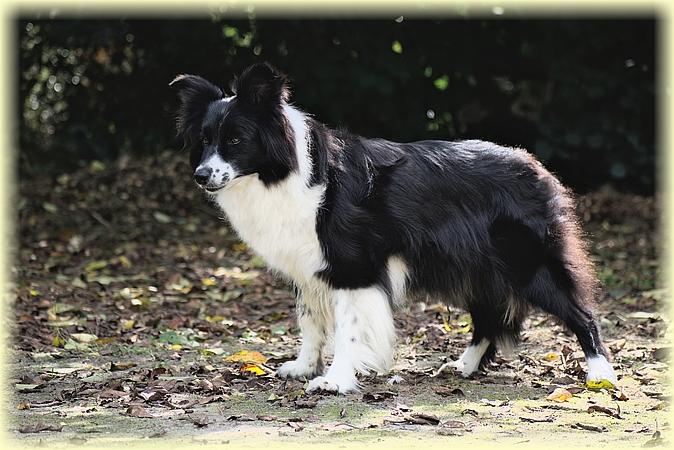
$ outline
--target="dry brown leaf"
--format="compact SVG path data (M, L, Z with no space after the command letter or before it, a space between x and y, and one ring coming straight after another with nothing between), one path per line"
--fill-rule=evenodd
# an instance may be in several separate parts
M153 418L155 417L146 410L146 409L141 406L137 405L132 405L127 408L126 413L127 414L134 417L143 418Z

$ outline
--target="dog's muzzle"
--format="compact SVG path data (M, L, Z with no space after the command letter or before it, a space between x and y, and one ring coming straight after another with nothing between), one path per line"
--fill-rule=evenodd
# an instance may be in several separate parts
M199 166L196 170L194 174L194 178L197 184L203 187L207 185L210 180L212 173L212 169L208 167Z
M223 188L230 181L231 175L227 172L222 172L218 170L214 172L213 168L200 166L197 169L194 174L195 182L202 188L210 192L215 192Z

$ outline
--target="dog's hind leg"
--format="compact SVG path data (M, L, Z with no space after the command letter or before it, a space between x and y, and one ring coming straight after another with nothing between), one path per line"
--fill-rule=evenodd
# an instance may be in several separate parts
M298 292L297 299L297 314L302 337L302 345L296 360L286 362L278 368L277 375L282 378L304 378L309 379L322 374L324 369L322 357L322 351L326 341L328 329L332 326L332 314L321 292L310 292L306 292L307 298L303 292Z
M468 377L479 369L485 366L494 359L497 349L497 343L502 343L510 345L516 343L519 332L519 325L521 320L518 316L507 322L505 315L497 312L499 308L485 304L475 303L469 307L473 323L473 333L470 345L464 351L458 360L448 362L442 365L433 376L437 376L448 368L455 368L463 377Z
M318 390L335 391L342 393L358 390L356 372L367 374L373 371L379 374L387 373L393 361L395 338L395 331L390 302L388 297L383 290L377 287L360 289L335 290L332 298L335 318L334 355L333 361L326 374L310 381L308 391Z
M558 281L561 275L555 272L555 267L551 270L546 267L541 269L526 290L528 300L545 311L560 318L565 324L577 337L585 355L588 366L588 371L586 379L589 382L599 382L606 379L616 385L617 378L611 365L608 361L608 354L602 342L597 322L591 311L582 300L578 300L573 290L569 291L560 287ZM570 275L565 272L564 276Z

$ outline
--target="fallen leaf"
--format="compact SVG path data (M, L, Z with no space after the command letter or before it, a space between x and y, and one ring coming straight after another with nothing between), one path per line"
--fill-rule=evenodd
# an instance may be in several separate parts
M19 383L14 385L17 392L34 392L44 387L44 384L27 384Z
M521 421L529 423L534 423L553 422L555 417L549 416L546 417L540 418L523 417L519 417Z
M556 388L551 394L546 397L546 400L558 402L564 402L569 400L574 395L566 389L562 388Z
M98 340L98 337L95 335L87 333L74 333L69 336L78 343L87 344L92 343Z
M664 409L667 407L667 403L665 402L660 402L655 405L647 409L650 411L659 411Z
M194 424L197 428L201 428L206 427L209 423L207 416L194 416L190 414L186 415L186 416L189 421Z
M598 412L603 413L615 418L622 419L622 418L618 412L613 411L608 408L597 405L593 405L588 408L587 412L589 413Z
M475 417L479 417L479 413L475 410L471 409L465 409L461 411L461 415L471 415Z
M261 421L273 421L277 420L277 416L271 415L257 415L256 418Z
M543 358L544 360L549 361L551 362L560 360L560 354L555 352L550 352L546 354L545 354Z
M308 409L316 407L317 403L317 401L316 400L312 400L298 399L299 400L295 400L294 405L298 408Z
M111 362L110 365L110 371L120 371L127 370L129 369L137 366L137 364L133 362L128 361L126 362Z
M245 372L249 372L259 376L261 375L265 375L266 371L256 364L245 364L241 367L241 371Z
M457 396L465 396L465 393L459 388L450 388L441 386L434 388L434 392L439 395L447 397L456 395Z
M58 432L62 431L63 425L56 425L48 424L44 422L38 422L33 424L24 425L18 428L19 433L36 433L46 431L53 431Z
M127 407L126 414L127 414L134 417L143 418L153 418L155 417L146 410L146 409L141 406L137 405L133 405L128 408Z
M226 361L234 362L253 363L260 363L264 364L269 359L259 352L255 351L242 350L225 358Z
M621 401L625 401L629 400L629 396L628 398L624 393L622 389L617 390L612 393L612 398L615 400Z
M383 400L394 397L396 394L390 391L382 391L384 392L372 393L365 393L362 398L363 401L370 403L383 401Z
M171 217L168 215L159 211L153 211L153 216L157 222L164 224L167 224L171 222Z
M404 416L405 420L414 424L423 425L438 425L440 422L439 418L434 414L420 413L412 413L412 414Z
M609 430L605 427L603 426L599 426L589 425L580 423L576 423L571 425L571 428L587 430L587 431L600 432L606 432Z
M612 390L616 388L614 384L611 381L607 380L588 380L585 384L588 389L595 390L605 389Z

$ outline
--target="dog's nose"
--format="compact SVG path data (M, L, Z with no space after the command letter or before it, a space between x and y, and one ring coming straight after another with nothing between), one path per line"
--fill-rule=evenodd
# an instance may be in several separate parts
M197 184L202 185L202 186L207 184L210 178L212 171L212 169L208 167L198 167L195 172L194 174L194 178Z

